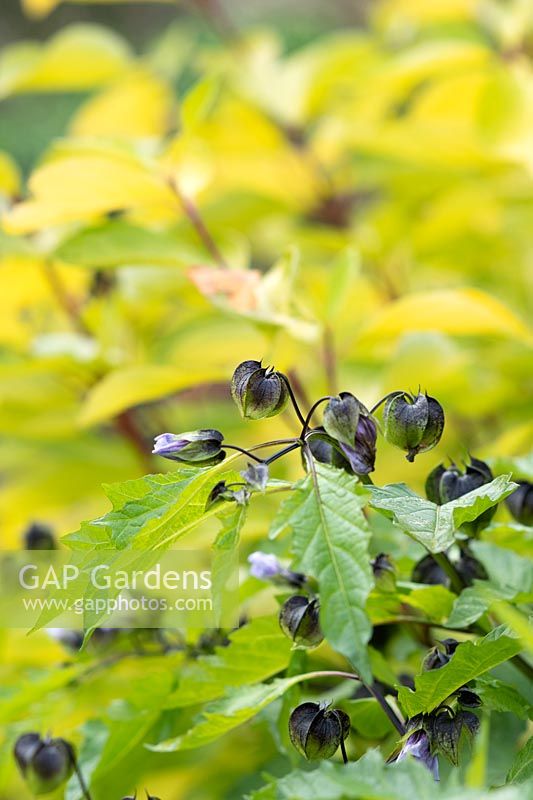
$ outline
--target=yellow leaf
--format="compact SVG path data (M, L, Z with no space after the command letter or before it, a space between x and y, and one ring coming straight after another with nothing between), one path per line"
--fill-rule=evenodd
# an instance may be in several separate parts
M2 288L0 295L0 345L9 345L19 347L27 346L37 334L49 331L57 331L71 326L65 315L58 306L41 260L31 256L17 255L10 255L0 259L0 284ZM86 294L89 275L86 270L57 265L57 271L62 283L69 294L78 299Z
M113 418L122 412L137 405L158 399L177 391L213 379L213 372L184 370L174 366L152 365L145 364L130 366L118 369L105 376L89 393L80 411L80 423L85 426L97 424ZM214 377L221 378L220 374Z
M443 22L468 20L473 18L478 10L479 0L432 0L428 2L424 0L387 0L387 2L377 4L377 8L374 18L378 25L394 25L398 27L404 26L408 29L417 25L430 25Z
M190 105L187 119L195 118L191 130L184 132L173 141L164 157L164 165L185 194L194 195L202 192L217 197L230 192L245 191L271 197L291 207L300 208L312 204L317 188L317 177L315 168L303 153L293 147L278 127L253 105L227 93L218 99L214 108L205 108L206 116L197 113L198 119L193 115Z
M131 55L128 46L120 36L100 26L87 24L77 24L64 29L43 45L22 42L5 48L0 61L0 98L15 92L37 91L84 90L102 85L120 75L128 65Z
M0 195L4 195L8 197L14 197L20 190L20 173L18 167L15 162L8 153L0 150Z
M76 136L94 136L136 138L161 136L165 134L172 120L172 93L166 82L147 71L139 69L127 75L84 104L76 115L71 125L71 133Z
M448 289L410 294L386 306L377 313L360 334L360 340L374 341L399 337L403 334L415 331L435 331L453 335L476 336L508 336L529 344L533 344L533 335L528 326L510 311L507 307L491 296L475 288L462 288L460 289Z
M48 227L87 219L116 210L157 207L172 208L177 206L176 198L161 176L146 163L128 151L115 148L80 146L68 148L46 162L33 173L29 185L33 198L15 206L4 218L4 228L9 233L16 234L32 232Z

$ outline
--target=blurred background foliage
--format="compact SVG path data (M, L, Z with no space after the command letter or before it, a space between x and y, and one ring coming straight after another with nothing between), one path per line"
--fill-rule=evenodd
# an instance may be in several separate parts
M390 389L426 389L446 407L447 425L439 447L410 466L407 480L420 489L430 468L446 458L521 456L531 449L533 229L533 8L528 0L388 0L381 2L201 2L72 4L49 0L3 0L1 13L0 114L0 534L3 548L20 547L22 531L32 519L46 521L61 535L107 509L100 485L165 469L149 457L151 437L161 432L215 426L240 445L297 433L289 415L244 426L229 398L228 379L239 360L257 357L289 373L300 388L300 400L347 388L370 405ZM46 671L60 659L60 649L40 635L30 639L2 631L0 646L11 684L23 670L28 682L20 698L5 687L9 709L3 721L27 725L29 704L36 718L74 730L120 694L120 684L136 676L123 664L66 694L59 691L65 674ZM194 759L205 769L204 754L189 756L178 779L158 790L168 798L237 797L243 769L233 771L224 749L236 742L213 749L209 770L224 777L216 795L202 785ZM240 756L251 773L273 755L272 741L255 732L237 735ZM382 441L375 482L406 480L406 461ZM244 551L255 548L267 532L266 500L245 529ZM124 713L118 749L140 723ZM165 668L154 663L154 696L165 691ZM279 477L297 477L301 468L297 458L278 468ZM0 779L15 780L8 756L0 762ZM138 767L139 751L129 751L120 769ZM164 761L165 769L185 760L177 754ZM162 759L144 752L148 770Z

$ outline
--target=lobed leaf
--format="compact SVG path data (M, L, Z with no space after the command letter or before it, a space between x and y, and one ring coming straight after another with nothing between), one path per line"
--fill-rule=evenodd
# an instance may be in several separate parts
M367 496L354 477L329 465L315 463L315 474L310 474L298 485L293 494L282 506L273 527L274 532L289 527L293 532L292 545L295 569L315 578L319 582L321 603L320 616L322 628L330 644L349 659L365 680L371 680L371 671L366 647L371 634L371 624L365 609L367 599L373 584L368 548L370 533L363 511Z
M475 643L468 641L459 645L450 661L439 669L425 672L415 677L415 692L406 687L400 688L398 698L403 710L409 718L419 713L431 711L443 702L460 687L511 658L520 652L521 646L519 641L503 634L503 630L500 628L493 631Z
M444 551L454 542L455 532L463 523L475 520L485 511L498 503L514 491L516 485L510 479L510 475L502 475L487 484L448 503L439 506L432 502L417 495L405 484L391 484L383 487L373 486L368 487L371 493L370 505L390 517L407 533L431 552L436 553Z

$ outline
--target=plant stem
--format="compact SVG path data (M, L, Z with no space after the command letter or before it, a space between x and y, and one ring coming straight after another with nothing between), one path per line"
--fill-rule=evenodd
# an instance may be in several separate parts
M282 373L279 373L287 388L291 402L298 418L304 427L305 425L305 419L300 409L294 393L290 382L287 376Z
M115 419L114 423L117 430L123 437L129 441L139 456L143 464L145 470L149 472L152 468L152 462L144 436L138 426L133 409L130 408L120 413Z
M343 760L343 763L346 764L348 763L348 759L345 747L344 739L341 738L340 747Z
M463 582L455 567L444 552L439 553L432 553L431 555L444 572L449 577L452 589L455 593L460 594L464 586Z
M337 364L334 341L334 336L330 327L326 325L323 335L323 358L327 381L328 391L333 395L337 395Z
M75 753L73 749L69 747L69 752L71 760L72 765L76 774L82 793L83 797L87 800L92 800L92 797L88 788L86 784L81 770L76 757Z
M276 460L302 446L300 442L296 442L290 445L289 445L276 453L270 457L264 460L264 464L268 465L272 463Z
M43 262L43 271L46 279L56 299L58 304L68 316L74 328L80 333L86 335L92 335L81 318L79 308L76 302L64 285L58 273L54 264L50 259Z
M312 417L317 408L324 402L328 401L332 398L328 395L321 398L315 402L309 411L305 419L303 428L301 434L301 439L305 438L308 429L311 422Z
M363 684L370 693L377 701L397 731L403 736L405 733L405 726L403 722L396 714L380 691L371 685Z
M170 188L178 199L183 210L196 231L200 239L220 269L227 269L228 265L205 224L196 205L187 197L182 192L174 179L170 178L168 181Z
M386 395L380 400L370 409L369 413L372 414L385 402L390 398L401 395L405 395L406 393L402 391L393 391Z
M238 446L228 444L224 443L223 445L223 449L230 449L236 451L245 455L257 462L262 464L267 462L263 459L254 455L250 451L245 449Z
M327 670L308 673L304 676L305 681L321 677L338 677L358 681L362 684L377 701L397 731L403 736L405 732L405 727L402 720L397 716L395 712L387 702L384 696L372 686L365 683L357 674L334 670L332 671Z

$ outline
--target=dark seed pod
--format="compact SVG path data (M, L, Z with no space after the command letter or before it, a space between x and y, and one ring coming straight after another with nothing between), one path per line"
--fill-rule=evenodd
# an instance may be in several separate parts
M412 462L417 454L431 450L440 440L444 426L444 411L436 399L420 393L415 397L407 393L393 394L387 401L384 410L384 433L387 441L403 450L407 451L407 460Z
M352 470L350 464L340 451L340 447L336 445L334 440L327 435L323 427L317 427L312 430L312 435L307 437L307 443L315 460L321 463L329 464L345 470L351 474ZM304 469L308 469L307 462L302 451L302 462Z
M463 730L465 730L470 736L474 736L478 733L480 725L478 717L470 711L461 710L457 712L456 717L460 722Z
M244 418L253 419L262 419L279 414L284 408L289 398L288 388L282 375L272 368L263 368L261 362L250 360L241 363L234 372L231 383L231 392L234 400Z
M316 703L306 702L294 709L289 720L289 735L294 746L307 760L324 759L329 758L334 755L340 745L348 736L350 729L350 719L346 713L337 709L329 709Z
M279 620L280 626L285 634L299 647L317 647L323 640L323 634L320 627L319 616L319 605L316 599L311 600L307 597L302 595L296 595L287 599L280 609Z
M455 564L455 567L465 586L471 586L474 580L486 580L488 575L483 565L470 553L464 548L460 557Z
M223 434L219 431L211 429L201 429L203 430L190 431L179 434L165 433L156 437L152 453L176 461L195 464L200 463L205 465L217 463L225 458L225 454L222 450Z
M455 639L447 639L441 640L438 645L433 648L428 652L423 661L422 666L423 671L429 671L441 668L448 663L450 659L453 655L459 643Z
M215 504L224 501L234 502L238 505L246 505L250 498L250 492L245 486L241 486L237 489L231 489L231 485L227 485L225 481L219 481L212 489L207 499L205 508L208 510Z
M29 734L20 738L15 746L15 757L23 775L33 793L37 795L47 794L53 791L66 781L72 773L75 759L71 745L63 739L40 739L37 734Z
M533 526L533 484L525 481L518 481L518 487L511 495L506 498L506 503L508 508L512 515L517 521L526 526Z
M396 587L396 579L394 566L389 556L384 553L380 553L371 563L376 587L383 592L393 592Z
M414 566L411 577L412 581L430 585L438 585L449 586L449 579L444 571L431 555L425 556Z
M475 708L479 707L482 703L481 698L474 692L470 690L465 688L461 688L457 693L457 700L460 705L467 708Z
M42 739L38 733L28 733L19 737L15 743L14 752L14 756L18 766L24 776L26 770L35 754L42 744Z
M494 479L489 466L484 462L471 456L470 464L466 465L464 471L460 470L454 463L447 468L442 464L438 465L428 476L425 487L428 499L439 505L445 504L481 487ZM496 512L496 506L488 509L475 520L463 525L464 529L473 535L488 524Z
M57 544L52 529L48 526L41 523L32 523L27 529L23 536L23 545L26 550L52 550L57 548Z
M323 418L323 424L326 431L332 438L349 446L353 446L354 441L358 425L361 405L354 395L348 392L343 392L337 397L331 398L325 408Z
M462 727L462 721L448 709L442 709L437 712L433 719L431 729L431 738L433 747L448 758L454 766L458 766L458 745Z
M438 646L434 646L425 656L422 663L422 671L430 671L441 668L449 662L449 658Z

